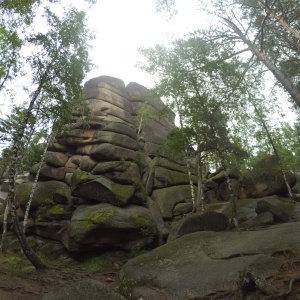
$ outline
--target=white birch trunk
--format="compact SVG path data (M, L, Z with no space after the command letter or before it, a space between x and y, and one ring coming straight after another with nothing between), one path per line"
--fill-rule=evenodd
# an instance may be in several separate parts
M51 140L52 138L52 133L51 133L47 141L47 143L45 146L43 154L40 162L39 167L36 174L34 182L32 187L31 192L28 203L27 203L24 217L23 226L23 230L24 234L25 234L28 221L28 218L31 205L33 198L33 197L38 180L39 176L44 160L48 148Z

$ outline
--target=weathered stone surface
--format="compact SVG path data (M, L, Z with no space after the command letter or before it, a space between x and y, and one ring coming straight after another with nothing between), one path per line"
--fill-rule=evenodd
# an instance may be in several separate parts
M173 216L177 216L185 214L192 212L193 207L193 203L191 202L187 203L179 203L174 206L173 212Z
M151 142L156 144L160 144L165 141L172 128L171 128L169 124L168 127L163 126L162 124L156 121L152 120L151 121L147 121L143 127L142 125L142 129L140 133L143 136L147 142Z
M128 93L129 97L128 97L130 101L135 102L143 102L146 100L145 95L147 92L147 88L135 82L131 82L126 86L126 90Z
M161 212L156 202L154 201L149 197L147 197L147 201L148 207L150 211L154 221L157 229L158 239L158 245L162 245L164 242L166 238L167 233L168 233L166 228L162 217Z
M179 185L189 184L189 178L187 172L186 174L172 170L169 170L165 168L158 166L155 167L154 182L154 188L162 188L170 186ZM192 175L192 179L195 185L197 182L197 177L193 176Z
M108 143L123 147L129 149L138 150L138 146L137 141L125 135L117 133L107 131L93 130L89 130L73 129L68 132L68 136L57 137L61 144L67 144L73 146L78 146L82 145L95 144Z
M221 231L226 230L229 224L229 220L228 217L221 213L208 211L202 214L200 213L191 213L187 215L179 221L174 224L171 229L168 238L168 242L169 242L187 234L199 231Z
M227 182L224 182L219 185L218 184L217 190L218 200L221 201L229 201L230 199L230 193ZM230 181L231 187L233 191L233 196L236 198L234 199L238 199L239 190L240 186L239 182L235 179L230 179Z
M65 231L68 227L69 221L65 220L57 220L55 221L43 221L45 222L40 221L36 221L32 227L30 229L30 233L37 235L41 237L49 238L57 241L61 241L62 230L65 229Z
M226 181L225 173L224 170L220 170L215 174L210 174L212 175L208 177L210 178L206 180L205 183L206 184L210 184L211 180L212 181L216 183L220 184ZM233 179L237 179L241 176L241 172L238 169L234 168L227 171L228 173L229 178Z
M248 229L255 228L263 226L270 225L274 224L274 216L269 212L265 212L253 217L246 221L239 224L239 228L242 229Z
M89 153L91 156L93 158L101 160L108 160L106 161L114 160L112 161L118 160L122 160L120 159L134 161L136 157L136 152L133 150L129 149L125 149L121 147L114 145L106 143L102 143L104 144L99 144L93 145L90 149Z
M41 169L40 172L40 177L44 179L46 179L64 181L66 170L64 167L57 167L59 168L49 166L45 164L44 164ZM33 169L29 170L32 171L32 170Z
M271 257L275 253L300 253L300 242L299 238L300 222L276 225L261 231L211 232L199 232L186 235L165 245L131 260L124 265L120 273L122 293L127 297L131 294L141 296L136 290L141 291L145 287L153 292L151 296L158 295L158 299L168 299L177 300L187 298L199 298L213 294L215 296L221 291L238 291L238 279L241 273L247 269L261 278L267 278L274 272L278 272L285 258ZM131 297L134 300L140 299ZM147 300L151 298L143 298Z
M91 158L90 156L86 155L84 155L79 165L80 169L87 172L91 172L96 165L97 165L98 161Z
M140 181L140 172L139 168L137 164L129 161L112 161L108 162L99 162L92 171L91 173L95 175L102 174L114 181L118 183L125 184L136 185L141 182Z
M126 98L119 95L112 91L105 88L97 87L91 87L93 88L85 89L85 99L90 100L95 100L107 102L119 107L120 108L127 111L131 114L132 112L132 107L130 101Z
M268 156L260 161L254 166L252 171L247 174L243 179L241 183L245 196L249 198L260 198L271 195L283 195L287 194L287 189L277 158L274 156ZM296 175L290 172L286 172L286 178L291 188L296 184L297 180Z
M66 153L68 152L69 148L67 145L63 145L59 143L58 143L56 139L53 139L55 140L51 143L50 144L47 150L50 151Z
M263 200L274 206L279 208L284 214L288 216L290 221L300 221L300 203L295 204L291 201L289 199L283 198L279 196L270 196L259 199L241 199L236 202L237 206L237 212L239 218L247 219L246 220L256 216L257 201ZM231 204L228 203L226 207L222 212L231 218Z
M156 157L154 156L160 155L164 157L166 157L166 154L165 156L161 150L160 152L160 144L156 144L151 142L145 142L143 149L143 150L146 154L147 155L151 157Z
M67 155L61 152L54 152L48 151L45 156L44 160L49 166L58 167L62 167L67 163L68 159Z
M121 108L110 103L104 101L100 101L96 99L89 99L91 100L86 100L86 104L92 116L101 116L108 117L113 116L118 118L128 123L132 123L133 119L131 115L128 111Z
M98 281L90 279L80 279L78 280L74 280L63 283L59 285L51 291L43 296L41 300L85 300L87 299L92 300L125 300L124 297L114 292L111 288L104 284Z
M84 85L84 92L93 87L98 87L105 88L116 93L126 98L128 95L127 91L125 89L125 85L123 81L121 79L109 76L103 75L105 76L101 76L88 80Z
M63 243L69 251L85 251L104 248L108 246L115 247L120 247L126 249L130 249L138 246L142 247L152 242L157 234L155 223L149 210L143 207L134 205L129 205L124 208L120 208L107 204L102 203L97 205L85 206L79 206L74 212L69 227L64 233Z
M186 166L186 163L179 161L175 162L165 158L161 157L156 157L152 160L152 164L155 166L158 166L163 167L167 169L172 170L186 174L188 173L188 170ZM192 174L196 175L196 174L192 168Z
M288 222L288 215L277 206L273 205L269 202L264 200L260 200L258 201L257 202L257 206L255 210L257 214L266 213L264 212L269 212L273 215L275 220L281 222Z
M72 200L70 188L65 183L57 181L47 181L43 182L38 182L35 189L34 195L32 200L31 207L34 210L39 208L43 206L47 206L51 207L57 204L63 204L69 206ZM28 182L17 186L16 191L16 199L22 208L25 208L27 203L29 199L33 184L32 182Z
M107 203L117 206L125 206L130 198L133 194L135 189L133 185L122 185L118 184L103 176L100 175L93 179L79 185L74 188L72 193L76 196L90 199L94 200L98 202Z
M126 123L124 123L112 122L108 124L101 129L103 131L107 131L114 132L125 135L132 138L132 139L136 140L137 136L136 130L134 126Z
M176 186L164 188L162 189L154 190L151 197L157 202L162 214L163 218L165 219L169 219L173 217L173 211L174 207L177 203L184 202L190 202L191 200L191 189L190 185L183 185L179 186Z

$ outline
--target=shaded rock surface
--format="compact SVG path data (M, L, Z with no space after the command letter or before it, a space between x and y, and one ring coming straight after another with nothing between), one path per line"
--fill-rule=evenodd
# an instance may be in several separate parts
M144 207L133 205L129 205L124 208L121 208L108 204L103 203L95 205L77 207L73 214L68 227L62 234L61 238L63 243L69 251L73 252L80 251L90 251L94 249L103 249L111 247L123 248L128 250L137 247L143 247L153 242L157 232L156 225L150 211Z
M132 295L130 299L137 300L145 292L144 300L157 299L178 299L202 297L212 294L216 295L221 291L233 291L238 289L239 275L247 269L261 278L267 278L273 273L278 271L284 261L282 258L271 256L277 253L287 253L291 252L300 254L300 242L299 238L300 222L276 225L264 230L258 231L224 232L199 232L186 235L154 250L131 260L124 265L121 271L122 290L125 296Z
M186 234L195 232L200 231L222 231L226 229L229 225L229 221L228 217L221 213L208 211L203 213L204 214L198 213L191 213L187 215L179 221L173 224L168 237L168 242L169 242Z
M63 133L54 137L49 146L41 172L30 215L32 219L30 229L31 233L61 241L69 251L75 252L107 247L119 247L127 249L151 245L155 241L162 243L166 236L166 231L163 218L172 219L174 215L179 216L191 211L189 181L185 164L168 157L160 148L174 126L175 114L167 108L161 100L149 98L147 88L133 82L126 87L122 80L108 76L99 76L86 82L84 86L85 104L90 113L88 117L84 116L81 109L73 112L73 122L67 125ZM32 182L21 184L17 191L18 214L22 217L30 194ZM38 170L38 164L30 169L32 180ZM184 209L174 208L179 203L186 204ZM147 111L146 115L139 111ZM111 216L108 223L107 215ZM197 182L195 175L192 179ZM94 215L88 218L87 214Z
M56 288L43 296L41 300L87 300L85 299L94 300L125 300L124 297L114 292L111 288L104 284L98 281L90 279L83 279L81 280L75 280L71 281L61 284Z

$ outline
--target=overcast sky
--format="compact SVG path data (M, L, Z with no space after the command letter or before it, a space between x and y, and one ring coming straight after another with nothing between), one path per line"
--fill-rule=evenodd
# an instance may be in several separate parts
M108 75L120 78L127 84L132 81L137 82L148 87L151 87L151 77L135 67L136 63L142 59L137 52L137 48L142 47L154 47L156 44L167 43L174 37L181 37L192 30L204 25L203 16L201 19L201 14L197 9L197 0L181 0L177 1L179 14L171 20L167 21L164 15L155 12L155 0L98 0L98 3L88 11L89 23L90 28L94 30L97 38L94 42L94 50L91 51L91 59L98 66L89 73L87 79L103 75Z

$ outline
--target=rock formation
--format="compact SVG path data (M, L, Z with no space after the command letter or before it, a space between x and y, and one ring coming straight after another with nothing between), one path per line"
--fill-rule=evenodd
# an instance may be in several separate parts
M122 80L106 76L101 76L87 81L84 86L85 104L84 109L88 109L89 114L86 118L81 111L74 112L74 122L68 125L63 133L55 137L48 149L35 194L31 214L31 233L61 241L69 251L77 252L109 247L120 247L126 249L148 245L164 235L164 220L172 219L174 215L190 212L192 208L189 182L185 165L166 156L160 148L169 133L174 127L174 113L162 114L168 109L160 99L154 101L147 98L147 89L135 82L125 86ZM32 187L32 181L18 186L17 191L17 201L20 216L22 216ZM38 166L34 166L30 171L33 179ZM144 110L147 114L139 113Z

